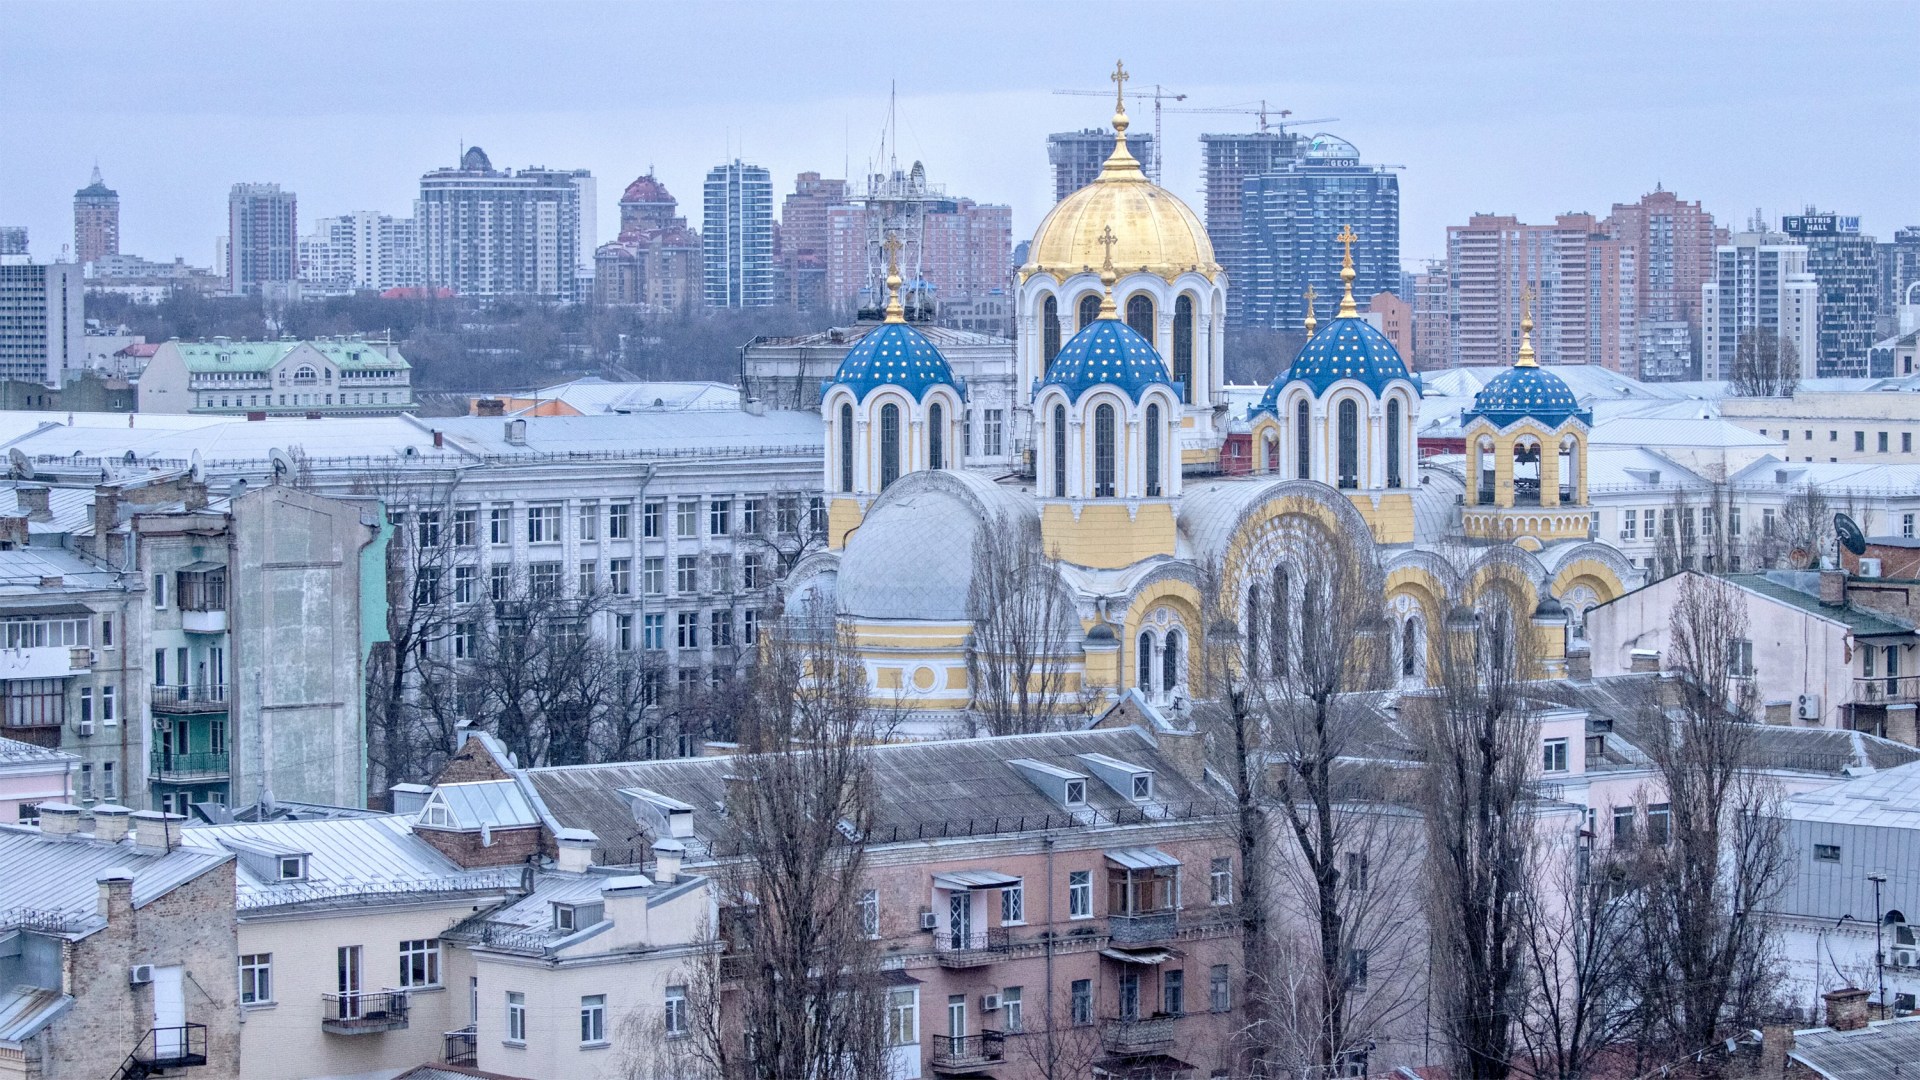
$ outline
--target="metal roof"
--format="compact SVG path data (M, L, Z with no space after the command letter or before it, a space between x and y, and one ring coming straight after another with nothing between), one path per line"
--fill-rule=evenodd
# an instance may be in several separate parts
M76 755L0 736L0 773L10 766L46 766L63 765L80 761Z
M1784 816L1797 821L1837 823L1887 828L1920 830L1920 762L1879 771L1786 799L1781 808Z
M498 780L444 784L438 785L428 802L438 802L445 806L461 829L521 827L540 824L540 819L525 794L514 780Z
M1901 1074L1900 1069L1911 1070L1920 1059L1920 1016L1872 1022L1865 1028L1843 1032L1822 1028L1794 1032L1790 1059L1805 1066L1827 1080L1880 1080Z
M1816 571L1769 571L1763 574L1728 575L1727 580L1748 592L1800 609L1818 617L1846 626L1857 637L1913 634L1914 630L1870 609L1852 603L1836 606L1824 605L1817 596L1818 580Z
M25 985L0 990L0 1041L19 1043L32 1037L72 1005L74 998L57 990Z
M111 844L82 835L68 837L46 836L36 828L0 824L0 914L14 908L62 914L75 918L88 933L105 925L98 913L98 881L109 869L123 869L133 875L133 903L137 909L235 858L231 853L182 848L163 853L138 850L130 839Z
M366 896L390 900L397 894L429 894L513 887L519 880L518 869L466 871L412 832L410 818L382 816L214 825L192 825L183 830L183 843L195 850L213 852L305 853L306 877L296 882L261 876L249 860L242 859L237 875L238 906L243 910L317 901L333 902Z
M933 880L935 887L956 890L1000 888L1020 885L1022 878L995 871L974 870L970 871L951 871L935 873Z
M1155 847L1137 847L1109 850L1104 853L1107 859L1127 869L1150 869L1176 867L1181 865L1178 859Z

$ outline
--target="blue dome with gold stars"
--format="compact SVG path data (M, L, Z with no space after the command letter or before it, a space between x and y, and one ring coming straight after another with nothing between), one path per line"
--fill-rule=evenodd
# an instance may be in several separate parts
M1100 385L1117 387L1137 402L1148 386L1156 384L1173 386L1159 353L1146 339L1125 323L1112 316L1095 320L1075 334L1060 350L1050 365L1041 385L1059 385L1076 402L1087 390Z
M1306 382L1317 396L1340 380L1357 380L1379 396L1393 380L1410 383L1418 395L1423 392L1420 380L1409 372L1392 342L1367 320L1357 317L1339 317L1308 341L1291 365L1272 382L1258 405L1249 414L1276 413L1282 390L1296 382Z
M866 335L847 353L836 374L832 384L847 384L858 399L864 400L871 391L883 385L899 387L920 401L930 389L939 385L958 386L950 367L938 349L918 330L904 322L887 321Z
M1473 406L1462 413L1463 424L1479 416L1501 429L1521 419L1533 419L1549 429L1556 428L1569 419L1576 419L1591 427L1592 410L1582 410L1574 394L1560 377L1529 362L1516 365L1490 381L1475 397Z

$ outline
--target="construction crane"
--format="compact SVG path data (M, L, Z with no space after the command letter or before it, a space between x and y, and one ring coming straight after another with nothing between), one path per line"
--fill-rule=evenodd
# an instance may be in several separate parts
M1162 141L1161 113L1163 101L1185 101L1188 95L1174 93L1159 84L1154 84L1149 92L1143 88L1138 94L1152 98L1154 109L1154 138L1155 148L1150 179L1157 185L1160 181L1161 162L1164 155L1164 145ZM1052 92L1059 95L1109 97L1112 91L1090 90L1057 89Z
M1251 102L1238 105L1218 107L1174 108L1167 111L1188 114L1233 114L1258 116L1260 133L1266 133L1270 127L1283 129L1289 126L1335 122L1340 119L1335 117L1312 118L1293 122L1285 118L1292 116L1292 110L1284 109L1270 110L1267 102L1263 99L1255 103Z

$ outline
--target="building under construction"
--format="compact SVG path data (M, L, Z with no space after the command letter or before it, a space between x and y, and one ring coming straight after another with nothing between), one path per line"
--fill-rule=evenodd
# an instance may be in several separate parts
M1216 259L1228 273L1229 310L1237 312L1243 310L1242 282L1249 280L1242 239L1242 194L1245 179L1274 174L1300 158L1304 149L1304 138L1284 130L1240 133L1210 133L1201 135L1206 227L1214 245Z
M1050 134L1047 140L1048 158L1053 171L1055 188L1054 201L1058 202L1090 183L1100 174L1103 165L1114 149L1115 136L1109 128L1089 128L1078 131ZM1137 159L1148 176L1158 176L1157 148L1152 133L1129 133L1127 140L1129 152Z

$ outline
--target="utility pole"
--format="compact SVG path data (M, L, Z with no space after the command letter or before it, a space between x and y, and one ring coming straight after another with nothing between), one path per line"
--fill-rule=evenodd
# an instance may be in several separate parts
M1882 939L1885 920L1881 897L1882 886L1888 879L1883 873L1868 874L1868 880L1874 884L1874 902L1876 950L1875 957L1879 1001L1883 1017L1887 1014L1887 1005L1884 976L1884 952Z

